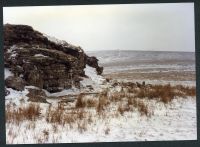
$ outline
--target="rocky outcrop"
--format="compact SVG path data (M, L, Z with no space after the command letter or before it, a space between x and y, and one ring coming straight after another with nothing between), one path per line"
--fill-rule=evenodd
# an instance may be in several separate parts
M95 57L90 57L86 55L81 47L74 46L66 42L53 39L39 32L34 30L31 26L23 25L15 25L5 24L4 27L4 59L5 67L9 68L14 74L14 76L6 81L6 86L18 90L22 90L25 82L26 85L32 85L40 88L45 89L50 92L58 92L64 89L70 88L73 86L80 87L81 77L85 77L84 69L87 64L92 67L96 68L97 73L100 74L103 72L103 68L98 66L98 59ZM18 83L13 85L9 81L13 79L17 79ZM21 80L21 85L19 84ZM19 87L15 85L20 85ZM22 79L20 80L16 78Z
M96 68L97 74L100 75L101 75L103 71L103 67L99 67L98 64L98 59L95 57L94 56L90 57L87 56L86 61L87 64L92 67Z
M28 101L35 102L48 103L46 99L47 96L46 96L45 92L40 89L29 89L29 93L25 96L29 96L27 97L29 98Z
M10 91L5 88L4 90L5 92L5 96L6 96L10 94Z
M11 88L15 90L22 91L24 88L26 84L26 83L23 79L19 77L14 77L10 76L5 80L5 84L6 84L8 88Z

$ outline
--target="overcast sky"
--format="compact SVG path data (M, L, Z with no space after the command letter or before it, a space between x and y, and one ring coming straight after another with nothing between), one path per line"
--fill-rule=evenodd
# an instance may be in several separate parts
M75 45L80 46L85 50L111 50L115 49L126 50L145 50L190 51L195 52L194 25L194 3L175 3L173 4L134 4L112 5L95 5L73 6L64 6L20 7L3 7L4 24L8 23L15 24L23 24L30 25L37 30L44 33L66 41Z

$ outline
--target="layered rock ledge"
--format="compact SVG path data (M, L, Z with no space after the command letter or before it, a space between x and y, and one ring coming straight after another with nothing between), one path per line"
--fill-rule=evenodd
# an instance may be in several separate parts
M70 44L65 41L61 41L47 36L35 30L31 26L23 25L17 25L6 24L4 27L4 62L5 68L8 68L14 75L5 79L6 87L15 89L16 90L23 90L24 86L35 86L42 89L45 89L50 92L58 92L64 89L68 89L74 87L72 86L79 88L82 77L86 77L84 70L87 64L88 65L94 68L96 68L97 74L101 74L103 71L103 67L98 66L98 59L95 57L90 57L86 55L83 49L79 46L75 46Z

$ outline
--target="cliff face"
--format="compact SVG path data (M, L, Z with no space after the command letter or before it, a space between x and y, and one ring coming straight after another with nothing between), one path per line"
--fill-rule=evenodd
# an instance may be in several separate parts
M57 92L66 89L73 87L71 86L79 87L80 85L81 77L85 77L84 69L87 64L92 67L96 68L97 73L101 75L103 68L98 66L98 59L95 57L90 57L86 55L81 47L74 46L63 41L54 40L39 32L34 30L32 27L25 25L15 25L5 24L4 27L4 59L5 67L10 69L14 76L6 79L6 86L18 90L22 90L24 85L32 85L40 88L45 89L50 92ZM17 87L14 85L22 85L21 87ZM20 84L15 82L20 81Z

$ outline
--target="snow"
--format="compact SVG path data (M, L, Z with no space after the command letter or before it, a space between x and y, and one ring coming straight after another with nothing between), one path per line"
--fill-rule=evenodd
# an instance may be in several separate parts
M53 93L49 93L49 92L43 89L43 90L48 97L57 97L64 96L70 94L76 94L80 93L80 90L76 88L73 88L69 89L65 89L60 92Z
M88 78L83 78L83 80L81 82L82 86L85 87L88 85L91 85L95 90L96 88L96 90L101 88L101 86L105 80L101 75L97 75L96 70L96 69L91 67L87 65L86 66L85 70L84 68L85 74L86 76L87 74Z
M20 91L14 90L11 88L5 88L11 93L9 95L5 96L6 104L10 102L12 102L16 104L16 105L20 105L20 100L23 99L27 101L28 99L28 97L26 96L28 93L29 92L27 88L26 87L24 91Z
M35 121L24 121L19 124L11 123L6 123L6 126L7 144L17 144L52 143L70 143L93 142L114 142L137 141L155 141L178 140L197 140L197 131L196 108L196 97L179 98L181 97L173 99L169 104L165 104L154 99L143 99L142 101L146 103L153 115L149 116L141 116L138 110L129 111L124 113L124 115L120 115L118 111L116 111L118 104L112 102L109 107L105 112L105 116L99 116L93 108L86 108L86 112L92 116L92 122L88 124L88 118L84 118L72 124L67 124L63 125L59 124L48 123L45 118L46 112L49 105L40 103L42 115ZM99 90L103 87L104 79L102 76L97 75L95 69L87 66L84 73L89 77L80 82L85 86L90 85L96 87L95 91ZM38 89L36 86L26 86L24 91L16 91L10 88L6 88L11 92L6 98L6 104L13 102L18 107L23 106L20 102L21 98L25 100L25 104L28 104L26 95L29 88ZM57 93L50 93L44 90L48 97L54 97L63 96L69 94L78 94L81 90L74 88L62 91ZM53 107L56 107L59 101L58 99L46 99L51 103ZM85 130L80 130L80 125L83 125L86 121L86 126ZM66 106L68 108L75 106L75 102L71 103ZM121 91L121 87L117 87L113 91ZM46 130L48 132L48 136L43 135Z
M40 89L38 87L34 86L25 86L26 89Z
M17 55L18 54L14 53L9 57L16 57Z
M138 110L135 110L126 112L121 116L117 110L118 104L112 102L105 111L105 116L99 116L93 108L85 108L87 113L91 115L92 121L90 124L86 117L72 124L67 124L63 125L55 123L48 123L45 118L46 112L50 104L37 103L42 107L41 116L35 121L31 121L25 120L19 124L11 123L6 122L6 144L21 144L44 143L63 143L98 142L114 142L137 141L155 141L178 140L197 140L197 129L196 106L196 97L191 97L183 98L177 97L168 104L164 104L164 103L154 99L142 99L148 106L153 115L149 116L141 116ZM96 69L88 66L85 67L85 74L89 77L84 79L81 81L82 89L72 88L67 90L65 89L60 92L54 93L50 93L44 89L44 91L48 97L55 97L64 96L70 94L78 94L85 91L84 87L91 86L93 87L95 92L99 92L104 88L111 88L110 91L121 91L121 86L110 87L109 83L106 83L104 77L96 74ZM11 93L5 97L6 103L7 104L11 102L16 104L17 108L22 106L20 101L21 99L25 100L25 104L29 104L27 95L30 88L35 89L39 89L34 86L26 86L24 91L17 91L10 88L6 89ZM157 80L145 80L145 84L168 84L168 82L173 85L180 84L186 86L196 86L194 81L165 81L165 82ZM46 100L51 103L55 107L58 105L59 99L52 99L50 98ZM66 108L74 108L76 101L74 102L67 103L65 110L68 111ZM13 75L8 68L4 69L6 79L9 75ZM80 130L80 126L85 123L86 127L85 130ZM44 135L45 130L49 135ZM143 81L137 80L140 84ZM45 56L41 54L35 56ZM57 41L54 37L52 40ZM91 97L95 99L99 97Z
M35 54L34 57L49 57L42 54Z
M47 35L48 34L43 34L43 36L47 37L49 41L54 42L54 43L64 45L62 44L67 44L67 42L63 40L60 40L55 37Z
M113 115L106 119L96 116L91 124L86 124L88 125L86 130L82 132L78 129L76 123L71 129L68 125L64 126L56 124L57 129L55 132L53 125L48 123L44 119L40 119L35 122L29 121L24 121L21 125L6 124L7 143L19 144L23 143L27 144L34 143L40 143L39 140L43 140L43 143L66 143L89 142L108 142L131 141L146 141L181 140L197 140L196 110L196 102L194 98L189 98L187 99L175 99L170 105L166 106L162 103L151 101L149 103L155 111L152 117L141 116L137 111L131 112L127 112L124 116L118 115L120 116L113 117ZM47 136L46 140L43 132L45 130L49 132L48 138ZM12 137L7 134L12 131L12 134L17 136Z
M46 122L45 118L41 117L35 121L23 121L20 125L11 123L6 123L7 144L17 144L52 143L70 143L93 142L109 142L142 141L155 141L178 140L197 140L197 131L196 108L196 98L191 97L186 98L175 98L170 104L165 104L154 99L150 100L146 99L143 100L148 106L153 113L153 115L149 117L141 115L137 110L126 112L122 115L118 114L114 111L117 106L116 104L112 104L106 113L106 117L99 117L93 109L86 110L92 115L93 122L86 124L86 129L83 131L80 130L79 125L84 123L84 118L82 121L69 125L65 125L53 124ZM10 95L6 96L6 104L12 102L16 104L16 106L21 106L20 99L27 101L28 88L39 89L34 86L26 86L24 91L16 91L10 88L6 89L10 91ZM91 80L95 86L95 84L102 84L103 77L95 74L97 72L92 68L86 67L85 71L88 78L83 81L84 85L90 84ZM60 96L68 94L75 94L81 92L77 89L73 88L57 93L49 93L46 91L47 96ZM39 104L42 109L42 116L44 116L49 104ZM58 100L54 99L49 101L55 106L57 106ZM116 87L115 91L121 91L120 87ZM49 135L45 136L43 131L47 131ZM27 105L30 102L26 102Z
M120 62L119 65L110 66L106 66L104 69L104 74L117 73L139 73L137 74L144 73L158 73L163 72L161 73L177 72L181 71L186 72L191 72L195 71L195 65L183 65L175 64L171 65L169 64L162 65L156 64L152 64L136 65L138 64L133 65L129 65L123 66L125 65L120 66Z
M55 37L47 35L48 34L43 34L43 36L47 37L48 40L57 44L63 45L64 47L73 48L71 49L79 48L78 52L83 52L83 51L80 47L76 46L73 45L69 43L64 40L60 40Z
M126 79L120 80L120 79L116 81L123 82L132 82L137 83L135 82L141 83L145 81L146 84L151 84L162 85L169 84L173 86L178 85L184 85L192 87L192 86L196 86L196 82L194 81L178 81L164 80L151 80L147 79L143 80L134 80L136 79L132 80L124 80Z
M87 86L91 86L96 90L100 90L102 88L101 85L105 80L101 75L97 75L96 70L97 69L88 66L87 65L85 69L85 74L89 77L87 78L83 78L82 82L81 80L80 82L82 86L82 88L80 89L73 87L70 89L65 89L60 92L53 93L49 93L49 92L43 89L43 90L48 97L58 97L67 95L72 94L77 94L81 92L84 92L85 91Z
M4 68L4 80L10 76L13 76L13 74L8 68Z

